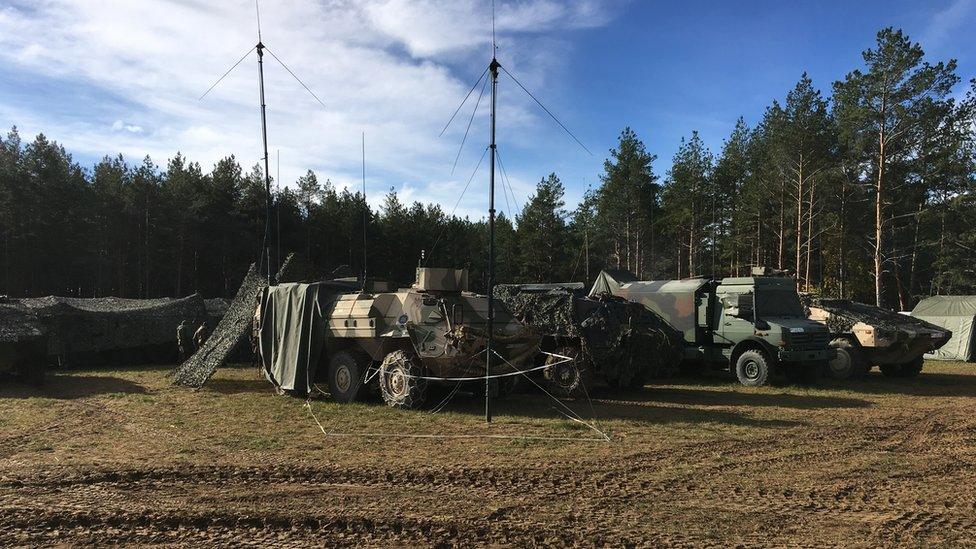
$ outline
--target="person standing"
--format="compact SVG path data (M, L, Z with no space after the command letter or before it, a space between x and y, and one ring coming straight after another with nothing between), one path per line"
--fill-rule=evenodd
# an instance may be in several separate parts
M191 329L189 323L184 318L177 327L177 341L179 352L179 357L180 363L184 362L193 352L193 337L191 333Z

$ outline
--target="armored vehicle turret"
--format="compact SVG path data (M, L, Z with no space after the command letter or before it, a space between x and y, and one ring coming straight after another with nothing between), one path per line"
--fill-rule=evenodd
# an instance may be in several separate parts
M414 285L393 291L375 284L336 281L270 286L262 293L257 314L258 346L266 376L281 389L305 393L321 380L326 381L332 397L341 402L352 402L377 387L389 406L412 409L424 403L429 383L477 382L477 378L485 375L487 332L487 297L469 292L467 271L437 268L418 268ZM536 354L540 337L531 329L514 320L500 304L496 304L494 320L492 374L514 373ZM499 392L512 387L515 375L496 382Z

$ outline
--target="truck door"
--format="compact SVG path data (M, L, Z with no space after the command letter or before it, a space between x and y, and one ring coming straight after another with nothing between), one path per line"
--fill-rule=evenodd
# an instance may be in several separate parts
M721 312L716 332L715 343L730 348L737 343L754 334L754 294L751 290L738 293L727 293L719 294L718 302L721 307Z

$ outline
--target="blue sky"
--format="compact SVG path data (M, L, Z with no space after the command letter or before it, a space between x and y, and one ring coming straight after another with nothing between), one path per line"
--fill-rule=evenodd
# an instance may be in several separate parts
M658 158L654 170L663 177L681 138L697 129L716 154L739 115L753 125L773 98L783 98L805 69L823 91L861 63L860 52L873 44L875 33L884 26L900 27L922 45L931 61L956 58L964 82L976 76L976 0L914 2L700 2L501 0L497 2L499 59L567 124L595 154L587 155L505 77L500 80L499 143L518 203L523 203L537 180L553 170L564 180L570 207L579 199L586 183L596 185L607 152L624 126L632 126ZM490 1L393 0L320 2L313 0L262 2L263 39L326 103L324 110L270 58L266 63L272 169L280 149L282 182L287 185L309 168L341 185L359 186L361 134L366 131L368 188L374 204L390 186L406 199L437 202L452 210L487 141L486 101L481 106L456 172L450 170L470 111L467 107L443 138L436 135L490 56ZM254 3L246 0L212 3L194 0L119 3L72 0L0 0L0 124L19 126L27 137L41 130L66 145L84 165L120 151L132 162L149 153L160 164L179 150L208 169L218 158L234 152L246 167L261 158L255 84L256 59L248 58L203 102L196 98L254 43ZM461 201L457 212L479 218L485 208L487 171L483 165ZM515 208L499 199L503 211Z

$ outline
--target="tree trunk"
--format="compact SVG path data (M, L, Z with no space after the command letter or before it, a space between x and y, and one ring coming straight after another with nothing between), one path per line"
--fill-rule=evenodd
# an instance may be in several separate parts
M778 238L779 242L777 266L778 269L783 269L785 256L784 257L785 241L785 211L786 207L785 203L786 187L785 179L781 183L780 203L779 214L779 233Z
M798 167L797 184L797 204L796 223L795 278L796 288L799 292L801 288L801 284L802 264L801 266L802 250L803 222L803 203L804 191L803 168L803 158L801 153Z
M839 240L838 244L839 258L839 274L839 291L841 299L846 299L847 295L846 278L847 274L846 263L846 232L847 198L847 179L846 174L841 184L839 226Z
M875 200L875 237L874 254L875 296L876 306L881 307L883 287L882 274L883 228L883 189L883 179L885 164L885 135L884 124L882 121L882 127L879 136L879 142L878 171L875 186L876 193Z
M813 229L814 209L816 182L815 177L810 183L809 198L807 212L807 239L805 277L804 276L805 286L804 284L805 291L809 292L811 286L810 282L811 276L811 262L814 234Z

